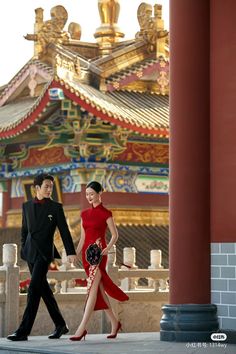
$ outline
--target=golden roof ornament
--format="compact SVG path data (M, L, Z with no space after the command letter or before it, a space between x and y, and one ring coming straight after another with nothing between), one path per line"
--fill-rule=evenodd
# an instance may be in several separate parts
M156 51L157 56L165 56L165 46L166 38L168 35L168 31L164 29L164 22L162 18L162 5L157 4L152 7L152 5L145 3L141 3L138 8L137 12L137 16L140 27L140 31L136 35L136 39L146 40L148 52L152 52ZM152 15L154 11L154 17Z
M40 59L46 54L47 50L47 45L51 43L60 44L64 44L68 43L70 39L74 39L79 40L81 35L81 28L79 24L72 22L69 26L68 31L63 30L68 18L68 14L66 9L63 6L59 5L52 8L50 12L51 18L50 20L44 21L43 16L44 9L40 8L35 9L35 15L34 34L28 34L24 37L28 40L32 40L35 42L34 51L34 56Z
M98 0L98 6L101 22L100 27L96 29L94 36L97 40L100 50L100 54L103 56L110 54L115 43L119 41L119 39L124 37L124 33L122 33L117 24L119 16L120 8L120 4L119 0Z
M81 27L78 23L72 22L71 22L68 27L68 31L70 34L71 39L78 40L80 40L81 36Z

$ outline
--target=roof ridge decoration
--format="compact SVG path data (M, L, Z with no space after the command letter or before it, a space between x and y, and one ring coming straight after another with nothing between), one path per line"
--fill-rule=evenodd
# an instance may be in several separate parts
M137 15L138 20L140 27L140 31L136 35L136 39L144 40L147 44L147 50L149 53L156 52L156 56L165 56L165 42L168 36L168 31L164 29L164 22L162 18L162 5L157 4L152 7L152 5L145 3L141 3L138 8ZM154 16L151 15L154 11Z
M70 47L61 45L59 44L51 44L48 46L54 48L55 52L63 55L73 60L78 59L80 62L81 66L88 69L90 65L90 60L86 59L86 58L79 54L74 52Z
M105 80L106 86L108 91L111 92L117 90L119 90L133 82L140 79L146 75L157 72L157 78L156 82L157 82L160 88L159 93L164 95L169 93L169 63L164 58L160 57L155 59L147 59L127 67L113 74Z
M68 14L66 9L62 5L57 5L52 8L50 12L51 18L50 20L44 21L43 16L43 9L39 8L35 9L35 17L34 34L26 34L25 39L35 41L34 50L34 54L35 58L42 59L47 53L47 47L49 43L62 44L69 43L70 39L75 41L79 41L81 36L81 27L78 23L72 22L69 24L68 31L63 30L68 18Z
M35 96L34 90L37 84L35 78L37 74L42 77L45 81L45 83L49 83L53 78L53 69L48 65L38 60L34 59L30 59L16 75L8 83L5 88L2 92L0 96L0 107L4 105L13 95L23 82L28 78L29 78L28 86L31 93L31 97ZM20 91L17 93L20 94Z
M124 69L128 66L134 64L147 58L146 47L146 43L140 40L133 43L127 47L116 50L111 54L105 57L101 57L91 62L90 66L90 70L102 78L106 78L118 71Z
M89 71L90 67L90 62L84 58L79 55L74 53L73 51L58 44L50 44L48 47L49 52L51 49L54 53L49 61L54 69L54 77L57 77L62 80L67 81L73 81L78 83L83 82L89 83L89 79L90 73Z
M55 74L61 79L70 81L73 80L79 81L82 77L81 72L80 60L77 56L73 57L67 53L63 52L65 53L57 53L55 57L56 65Z
M25 35L26 40L31 40L35 42L34 49L34 57L47 62L51 56L48 50L50 44L65 46L76 46L81 44L81 29L80 25L74 22L70 23L67 31L64 28L68 18L68 14L66 10L63 6L59 5L51 8L51 19L44 21L42 8L35 9L35 16L34 33ZM168 37L168 31L164 30L164 22L162 18L162 5L156 5L153 6L146 3L141 3L137 11L137 15L140 26L140 30L137 34L133 44L128 41L123 50L130 52L132 45L135 45L137 50L143 55L138 48L142 47L141 51L145 53L145 57L137 57L137 52L136 59L141 60L151 55L157 57L161 56L165 58L168 55L166 51L166 45ZM117 25L120 7L119 0L98 0L98 8L101 20L101 26L96 30L95 37L97 40L97 47L100 52L100 60L94 62L95 66L98 65L101 70L103 66L102 59L111 55L115 57L122 56L122 48L119 48L124 41L118 42L124 35L119 29ZM132 62L131 52L129 58ZM90 69L93 70L93 64ZM154 16L151 15L154 11Z

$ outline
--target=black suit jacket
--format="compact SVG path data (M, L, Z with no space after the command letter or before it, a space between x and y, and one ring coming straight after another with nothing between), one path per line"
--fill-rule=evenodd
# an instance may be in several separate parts
M54 235L56 227L58 227L61 236L67 255L72 255L76 254L71 235L67 224L62 206L60 203L48 199L41 207L41 212L36 219L34 207L34 201L30 201L23 203L22 218L21 241L21 257L28 262L34 262L35 254L39 253L49 264L54 258L61 258L54 245Z

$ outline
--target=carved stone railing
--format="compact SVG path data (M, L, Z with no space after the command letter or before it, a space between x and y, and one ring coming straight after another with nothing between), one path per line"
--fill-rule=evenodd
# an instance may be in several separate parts
M155 291L168 291L169 289L168 284L169 270L165 269L154 270L150 269L132 269L128 270L120 270L118 271L119 277L119 279L130 278L142 278L153 279L153 286L149 286L145 287L138 286L134 288L128 290L134 290L138 291L143 290L150 291L154 290ZM163 282L165 282L166 286L163 286Z
M108 256L108 262L107 269L108 273L114 282L118 284L124 291L128 293L130 300L126 306L131 306L132 302L142 302L149 301L152 303L168 302L168 282L169 270L161 268L161 253L151 251L151 264L148 269L138 269L135 263L135 254L136 250L133 248L124 248L123 261L124 266L120 268L116 265L116 249L114 245ZM3 266L0 267L0 336L4 336L15 330L20 318L22 314L22 310L26 303L26 294L19 294L19 282L30 278L29 271L21 271L17 265L17 246L14 244L5 244L3 247ZM86 274L84 270L76 268L67 263L67 259L63 253L62 264L58 270L48 271L48 280L52 287L60 306L66 306L67 317L74 318L73 314L68 314L68 303L77 305L82 307L85 300L86 290L86 286L77 286L76 279L82 279L86 280ZM138 285L138 279L148 279L146 287ZM104 320L98 322L103 326ZM105 327L99 329L103 331L107 330ZM119 313L117 306L115 312ZM39 328L37 333L41 333Z
M16 265L17 261L17 245L13 244L3 244L3 266L0 267L0 327L1 331L0 335L11 332L15 325L18 321L19 305L19 267Z

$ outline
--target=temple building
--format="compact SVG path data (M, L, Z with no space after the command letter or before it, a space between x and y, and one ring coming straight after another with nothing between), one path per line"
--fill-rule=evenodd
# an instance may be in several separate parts
M101 24L95 31L93 43L83 42L81 38L82 28L78 23L72 22L67 25L68 14L64 6L56 6L51 9L51 18L45 20L42 8L36 8L35 15L34 33L25 35L26 40L34 41L34 54L19 72L0 91L0 190L2 194L2 207L1 228L21 227L21 203L33 197L32 184L34 176L42 172L51 173L55 178L54 199L62 202L75 240L79 237L80 210L88 206L84 193L87 182L94 179L100 181L104 187L103 203L111 209L124 238L134 233L133 242L148 234L153 241L149 248L162 248L165 255L164 263L168 267L168 212L169 80L169 53L168 32L165 30L161 5L152 6L142 2L136 11L140 28L132 40L124 40L124 34L118 26L118 21L120 5L118 0L98 0L98 7Z

